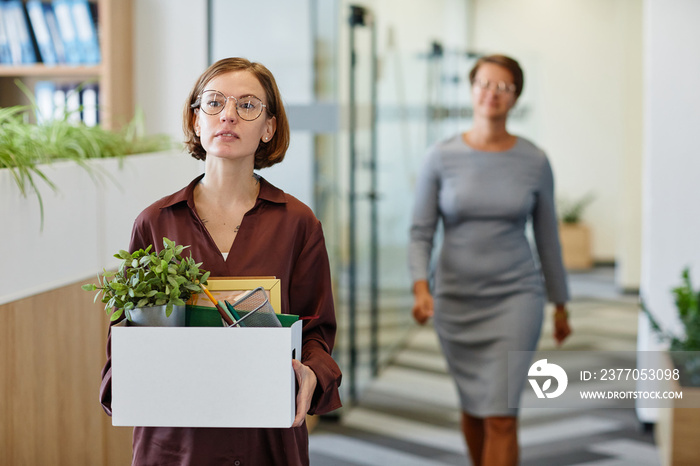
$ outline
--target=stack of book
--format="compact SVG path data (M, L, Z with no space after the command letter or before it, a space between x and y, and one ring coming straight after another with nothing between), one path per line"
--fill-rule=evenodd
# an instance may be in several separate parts
M96 4L83 0L55 0L49 1L29 0L25 3L20 0L0 0L0 65L23 65L41 63L48 66L57 65L92 65L99 64L101 59L96 20Z
M81 122L87 126L96 126L99 122L98 102L99 98L99 85L95 83L83 83L61 84L50 81L38 81L35 86L35 95L37 106L36 111L37 123L42 124L55 120L67 120L74 123Z

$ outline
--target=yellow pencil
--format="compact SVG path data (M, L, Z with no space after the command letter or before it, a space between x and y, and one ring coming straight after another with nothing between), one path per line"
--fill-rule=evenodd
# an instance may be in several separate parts
M205 286L200 284L200 285L204 292L216 307L221 316L224 320L229 326L234 323L230 315L227 310L223 308L223 307L218 301L210 292Z

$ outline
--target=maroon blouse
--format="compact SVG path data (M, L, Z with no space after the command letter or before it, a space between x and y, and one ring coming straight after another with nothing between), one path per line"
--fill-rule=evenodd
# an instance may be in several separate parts
M341 406L338 388L341 381L341 371L331 356L336 331L336 321L331 286L330 269L321 224L306 205L260 178L260 191L254 207L244 216L226 261L195 211L193 192L202 175L185 188L152 204L139 215L134 224L130 247L131 251L153 244L156 250L161 250L164 235L178 244L192 246L186 250L213 276L275 276L281 280L282 313L319 317L305 321L303 329L301 361L315 372L318 382L308 414L324 414ZM307 428L305 424L300 427L284 429L135 427L133 435L133 465L305 465L309 463ZM102 373L101 402L105 411L111 416L111 361L110 340L107 345L107 361Z

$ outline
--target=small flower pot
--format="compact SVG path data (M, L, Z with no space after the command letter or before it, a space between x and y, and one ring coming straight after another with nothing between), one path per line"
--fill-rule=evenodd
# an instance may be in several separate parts
M583 270L590 269L593 265L591 246L591 232L587 225L580 223L573 224L561 223L559 227L559 231L563 260L565 266L567 270Z
M697 440L700 436L700 387L683 385L685 377L682 376L680 381L670 381L668 389L677 392L682 391L684 398L670 400L668 407L660 408L654 432L662 466L689 465L695 465L700 464L700 450L697 446ZM671 359L670 354L664 355L667 359L666 363L668 368L679 368ZM687 378L684 382L691 382ZM695 352L686 353L690 355Z
M154 306L134 309L129 312L129 325L134 326L176 327L182 327L186 326L186 306L174 306L170 316L166 316L166 305L161 306Z

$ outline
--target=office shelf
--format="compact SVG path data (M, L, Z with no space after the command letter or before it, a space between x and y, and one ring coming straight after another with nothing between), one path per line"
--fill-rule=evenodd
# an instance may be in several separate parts
M116 128L132 119L134 112L133 91L132 36L132 0L92 0L97 6L97 28L102 61L99 65L83 66L73 66L65 65L47 66L42 64L28 65L0 65L0 106L8 106L28 103L27 98L14 83L14 79L20 79L30 90L38 80L54 80L59 83L69 81L99 81L100 115L101 125L108 128Z

